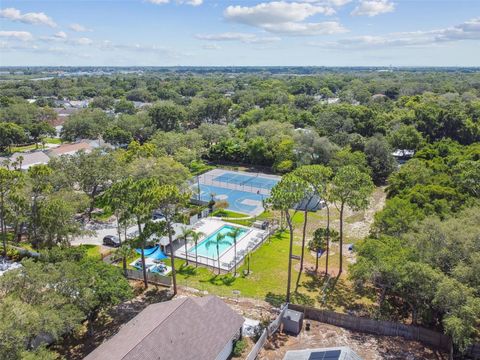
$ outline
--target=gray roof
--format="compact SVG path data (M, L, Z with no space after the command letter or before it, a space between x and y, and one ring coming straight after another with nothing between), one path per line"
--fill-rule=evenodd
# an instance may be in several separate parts
M15 153L9 158L11 162L17 161L18 158L21 157L23 158L21 168L23 170L29 169L32 165L47 164L50 159L44 152L40 151L34 151L36 152ZM2 162L8 158L1 158Z
M284 319L288 319L295 322L299 322L302 318L303 317L303 313L294 310L288 309L287 309L283 317Z
M321 348L311 349L297 350L287 351L283 359L284 360L363 360L357 354L348 347L333 347L329 348Z
M231 339L236 335L243 324L244 319L216 296L208 296L196 298L188 297L150 305L134 318L121 328L119 332L88 355L84 360L165 360L181 359L186 360L206 360L215 359Z

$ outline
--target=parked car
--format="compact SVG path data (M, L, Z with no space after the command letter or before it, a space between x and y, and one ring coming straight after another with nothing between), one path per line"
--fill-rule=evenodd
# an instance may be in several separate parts
M164 219L164 215L159 211L158 210L154 210L152 214L152 219L155 220L160 220Z
M107 246L115 247L119 247L120 245L120 241L118 237L114 235L108 235L103 238L103 244Z

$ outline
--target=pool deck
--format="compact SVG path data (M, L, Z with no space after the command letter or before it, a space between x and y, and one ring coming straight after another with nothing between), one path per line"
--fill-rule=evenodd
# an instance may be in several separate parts
M193 230L206 234L197 242L200 243L207 237L225 225L234 226L250 230L246 234L237 241L237 259L234 258L234 246L232 246L220 255L220 268L224 271L229 271L233 269L235 263L240 264L247 254L255 249L267 238L268 232L260 229L247 227L222 221L217 219L207 218L198 222L193 226ZM215 268L219 267L217 259L205 257L198 255L198 263L204 265ZM195 245L191 241L187 247L188 261L195 262L195 256L194 252L189 252ZM175 257L186 259L183 245L175 251Z
M145 256L145 264L148 272L156 273L160 275L164 275L165 276L171 273L172 269L170 266L166 266L166 271L162 273L157 272L153 272L151 271L151 267L153 267L162 262L163 264L163 261L157 261L147 256ZM131 263L129 265L141 271L141 267L140 269L137 268L136 263L141 260L141 256Z

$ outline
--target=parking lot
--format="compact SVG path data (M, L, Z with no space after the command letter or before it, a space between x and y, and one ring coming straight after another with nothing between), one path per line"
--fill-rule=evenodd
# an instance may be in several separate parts
M89 245L103 245L103 238L108 235L113 235L117 236L117 229L115 223L111 224L106 224L99 227L98 224L95 229L90 227L88 230L91 233L76 237L71 242L72 245L76 246L84 244ZM127 234L131 233L137 230L137 226L133 226L127 229ZM122 241L124 237L122 233Z

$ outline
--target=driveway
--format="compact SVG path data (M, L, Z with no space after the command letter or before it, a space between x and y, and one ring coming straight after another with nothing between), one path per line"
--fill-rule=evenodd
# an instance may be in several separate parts
M92 226L87 226L87 230L93 233L75 237L71 242L72 245L76 246L84 244L93 245L103 245L103 238L107 235L113 235L117 236L117 229L115 224L106 224L99 227L97 223L94 229ZM137 229L136 225L131 227L126 230L128 234L135 231ZM123 233L122 235L122 241L123 239Z

